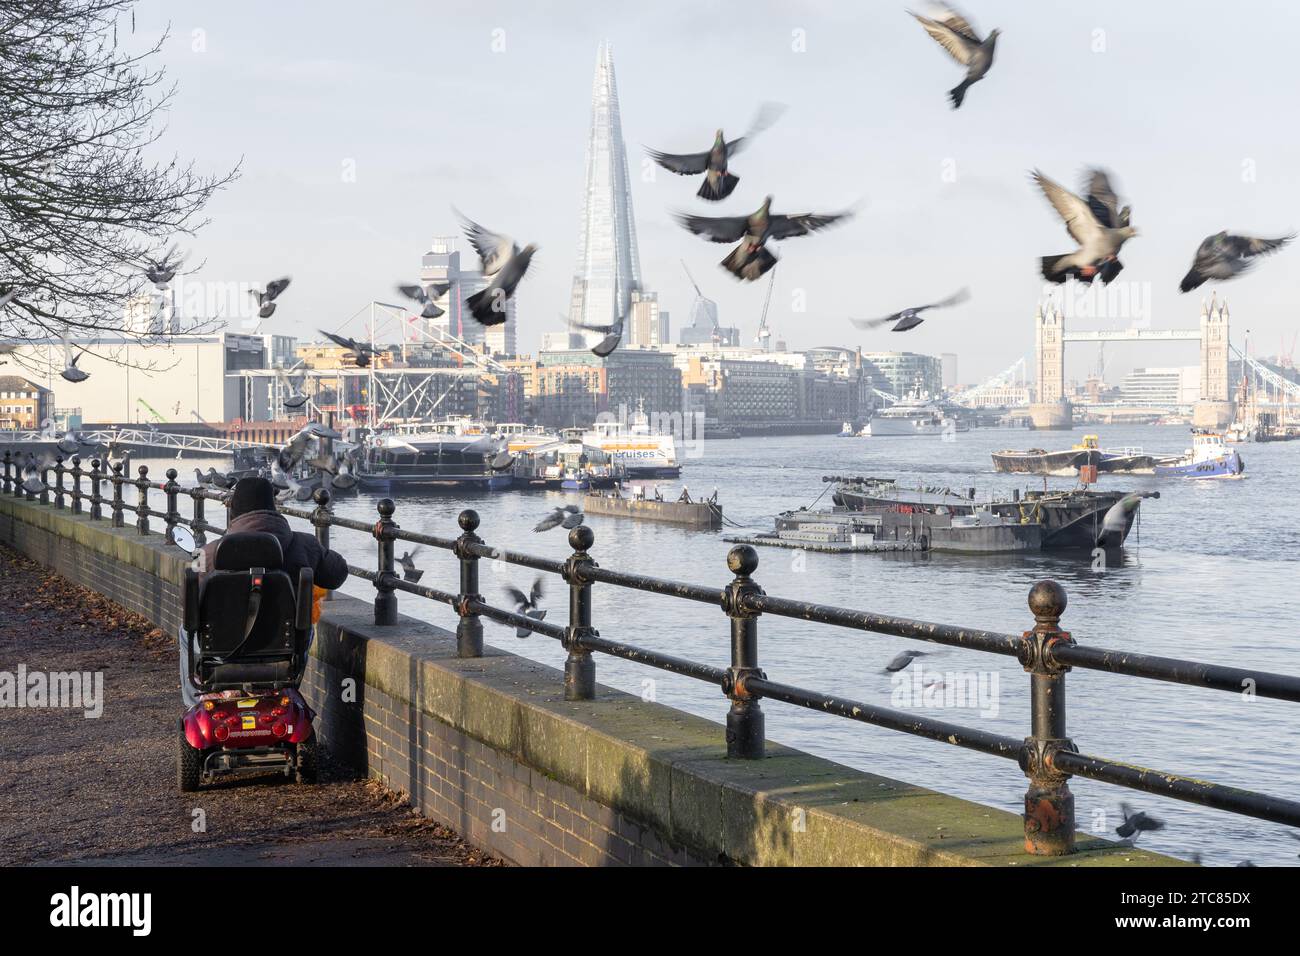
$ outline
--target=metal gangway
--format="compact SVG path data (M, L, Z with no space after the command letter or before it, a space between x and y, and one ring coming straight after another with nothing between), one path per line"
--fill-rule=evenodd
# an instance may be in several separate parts
M241 449L279 447L265 442L171 433L150 429L116 428L112 429L83 429L74 431L85 444L106 447L115 442L118 446L144 447L174 452L187 452L202 456L230 455ZM0 445L48 444L57 440L59 434L48 431L26 430L0 431Z

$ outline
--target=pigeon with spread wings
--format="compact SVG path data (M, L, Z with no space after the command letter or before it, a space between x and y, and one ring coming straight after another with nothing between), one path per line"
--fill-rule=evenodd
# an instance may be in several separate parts
M538 246L530 243L522 249L508 236L491 232L472 220L458 213L462 220L466 235L480 257L483 275L492 277L487 287L469 297L466 301L475 319L484 326L503 324L508 318L506 303L514 293L528 268Z
M1107 175L1103 170L1092 170L1086 184L1087 200L1071 192L1035 169L1031 176L1063 221L1070 235L1080 245L1075 251L1067 254L1041 257L1041 275L1050 282L1061 284L1071 277L1090 283L1099 276L1104 284L1113 280L1124 267L1117 257L1120 249L1128 239L1138 235L1138 230L1130 224L1131 206L1120 207Z
M363 368L369 366L372 355L379 355L378 350L372 345L359 342L349 337L342 336L322 330L318 331L336 344L352 353L357 367Z
M688 230L711 241L721 243L740 242L721 263L723 267L742 280L755 281L775 265L778 259L766 246L767 240L779 240L807 235L847 218L852 214L847 212L829 214L777 214L770 211L772 198L769 194L758 210L748 216L712 217L679 214L676 219Z
M275 300L286 290L292 280L288 276L268 282L263 292L250 288L249 293L253 296L258 306L258 317L264 319L268 318L275 312L276 306Z
M435 301L444 297L450 289L450 283L435 283L427 285L414 284L410 285L398 285L398 290L404 295L422 306L421 317L428 319L436 318L445 314L445 310L437 305Z
M939 5L929 17L908 11L922 26L931 37L959 64L966 67L966 77L948 93L954 110L961 107L968 88L987 74L993 63L996 43L1001 31L993 28L985 39L981 40L968 21L949 6Z
M722 129L716 130L714 143L708 151L688 154L670 154L647 148L647 153L661 167L679 175L695 175L703 173L705 177L696 195L710 201L719 201L732 193L739 179L728 170L729 158L744 149L758 133L770 126L784 110L784 106L769 103L762 106L749 131L743 136L727 142Z
M1210 236L1203 240L1195 255L1193 265L1180 284L1180 291L1185 293L1212 279L1222 281L1230 279L1251 269L1257 256L1273 254L1294 239L1294 234L1273 239L1236 235L1223 231Z
M881 318L868 320L849 319L856 327L865 329L881 327L893 323L892 331L897 332L907 331L920 325L925 320L919 313L928 310L953 306L966 301L969 297L968 289L963 288L951 296L931 304L908 308Z

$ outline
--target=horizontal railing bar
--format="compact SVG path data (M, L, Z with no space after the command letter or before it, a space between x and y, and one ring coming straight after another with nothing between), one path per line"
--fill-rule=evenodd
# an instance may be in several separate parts
M366 580L373 581L377 580L379 576L377 572L351 565L348 565L349 575L359 577Z
M565 568L564 562L553 559L544 558L482 544L467 542L465 546L467 552L475 556L528 567L538 570L556 574L563 575Z
M1136 766L1118 763L1101 758L1069 751L1058 751L1053 755L1052 764L1055 769L1082 777L1166 797L1292 826L1300 826L1300 803L1255 792L1216 784L1201 780Z
M588 565L584 567L582 573L584 577L596 582L606 583L627 588L661 594L721 606L723 599L723 589L719 587L713 588L687 583L616 571L606 568Z
M828 696L789 685L751 676L744 680L745 689L763 698L769 698L894 730L1017 761L1024 747L1024 741L925 717L918 716L853 700Z
M588 634L580 640L582 647L612 656L701 680L721 686L726 677L726 670L681 658L652 651L633 645L611 640Z
M457 595L427 586L401 579L395 579L391 582L394 589L418 595L434 601L454 607L459 599Z
M870 612L794 600L766 595L747 596L745 603L747 609L789 617L930 642L1011 656L1018 656L1023 639L1017 635L951 626L912 619L880 615Z
M450 539L424 533L404 530L399 528L393 533L396 539L438 548L444 550L454 550L456 546L456 539Z
M1151 679L1238 693L1250 693L1256 696L1300 702L1300 677L1109 649L1086 645L1058 644L1050 650L1054 659L1062 664L1142 678Z
M528 630L563 642L567 633L566 628L560 625L548 624L543 621L520 614L497 608L480 601L471 601L468 608L475 613L501 623Z

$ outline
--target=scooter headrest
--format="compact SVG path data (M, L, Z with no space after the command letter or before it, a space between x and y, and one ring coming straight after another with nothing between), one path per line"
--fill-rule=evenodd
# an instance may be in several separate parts
M274 535L263 532L239 532L223 536L217 546L214 559L214 571L245 571L255 567L268 569L279 568L283 562L283 552L279 541Z

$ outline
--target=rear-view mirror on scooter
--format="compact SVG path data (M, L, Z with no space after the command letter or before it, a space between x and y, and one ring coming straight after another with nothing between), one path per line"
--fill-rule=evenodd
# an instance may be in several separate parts
M180 548L188 553L193 554L196 549L196 544L194 536L189 528L178 524L172 529L174 543Z

